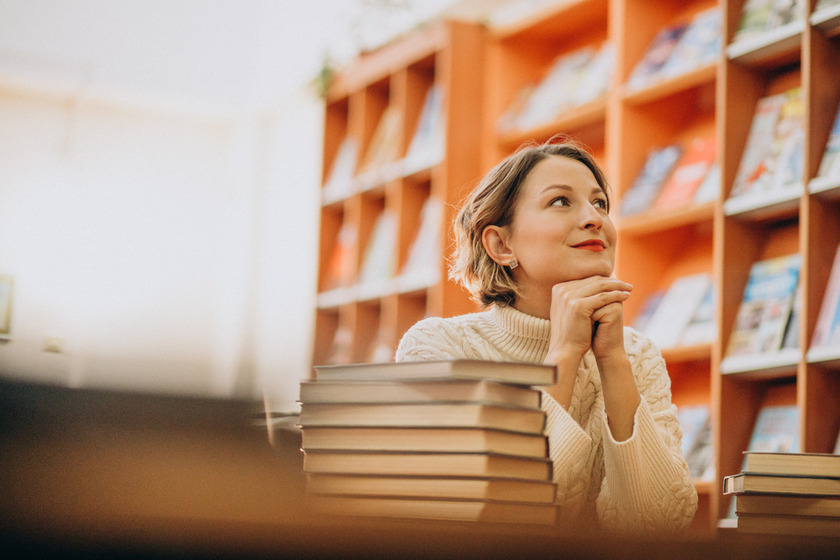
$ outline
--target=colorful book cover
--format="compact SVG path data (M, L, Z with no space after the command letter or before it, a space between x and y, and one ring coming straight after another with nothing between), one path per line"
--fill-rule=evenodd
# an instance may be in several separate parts
M673 144L662 148L655 148L650 151L643 167L631 187L621 200L620 212L622 216L627 216L640 213L651 209L653 204L682 154L683 150L679 144Z
M746 0L743 6L739 23L737 29L733 38L733 42L737 42L751 39L761 35L770 27L770 22L773 15L774 5L777 0Z
M680 346L688 346L712 343L717 336L715 318L715 286L713 282L710 282L704 296L691 320L681 335L679 343Z
M795 453L800 452L799 433L799 417L798 408L794 405L768 405L762 407L759 412L753 430L747 450L757 452L772 452Z
M687 22L681 22L664 27L657 34L649 45L641 60L637 63L630 75L627 84L630 89L642 89L658 78L660 72L670 57L688 26Z
M714 163L716 156L716 139L714 135L703 138L694 138L687 148L653 204L654 208L663 209L668 209L686 205L693 202L696 192Z
M683 333L695 315L709 288L712 283L711 276L705 273L682 276L672 282L662 300L643 331L662 349L672 348L678 346Z
M641 332L645 332L646 327L665 295L666 290L659 290L650 294L645 300L640 310L634 319L631 325L633 328Z
M742 196L750 192L756 185L770 177L770 170L768 166L768 158L772 149L775 128L786 100L785 93L762 97L758 102L751 124L743 154L741 158L730 197Z
M737 313L725 356L738 356L774 353L780 349L793 306L795 294L799 279L801 259L799 253L756 262L752 266L742 300Z
M773 142L766 167L771 171L772 177L767 188L773 190L782 189L789 186L802 183L804 171L805 109L802 89L797 87L785 92L785 101L774 129Z
M662 76L675 76L716 61L721 48L721 37L722 21L720 8L716 6L700 12L694 16L661 70Z
M818 176L823 177L840 176L840 106L837 111L821 161L818 173Z

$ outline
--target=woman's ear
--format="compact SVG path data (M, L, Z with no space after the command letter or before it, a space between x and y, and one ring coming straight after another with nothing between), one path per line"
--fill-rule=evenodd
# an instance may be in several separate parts
M482 244L489 257L498 264L504 266L508 266L511 261L514 260L515 256L507 241L508 236L508 232L504 227L493 225L485 227L482 233Z

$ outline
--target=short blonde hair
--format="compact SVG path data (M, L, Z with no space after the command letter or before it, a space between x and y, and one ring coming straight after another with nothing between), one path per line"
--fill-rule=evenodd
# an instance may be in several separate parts
M467 289L474 300L485 307L494 304L512 305L519 293L509 269L497 263L487 254L482 241L482 235L485 228L490 225L505 226L512 222L522 183L537 163L551 156L563 156L581 162L589 168L607 198L609 209L609 188L602 171L592 156L582 145L566 139L559 141L553 138L542 144L527 144L503 160L488 172L468 197L458 214L453 224L455 247L449 271L449 277Z

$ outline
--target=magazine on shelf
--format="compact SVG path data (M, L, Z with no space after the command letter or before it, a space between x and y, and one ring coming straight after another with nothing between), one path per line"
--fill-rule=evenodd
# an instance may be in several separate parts
M343 139L331 166L322 190L322 203L327 204L342 199L350 194L352 187L358 155L358 143L355 137L348 136Z
M667 290L657 290L646 297L639 312L633 320L631 327L641 332L644 332L651 318L664 297Z
M680 346L690 346L702 344L710 344L715 340L717 335L715 317L715 286L713 282L709 282L707 289L696 310L693 316L681 334L678 344Z
M649 152L643 167L637 176L629 190L622 197L620 207L620 215L627 216L642 213L651 209L653 204L673 170L683 151L682 147L678 143L667 146L653 149Z
M367 243L359 276L359 284L369 284L389 279L394 275L397 226L397 219L393 212L385 209L377 217Z
M743 6L739 23L733 38L733 43L741 43L747 41L752 41L763 36L767 32L781 27L792 22L804 19L806 4L805 0L746 0Z
M676 164L675 168L662 188L653 205L654 208L665 210L690 204L695 201L695 195L715 162L716 154L716 139L713 134L706 137L696 137L689 142L688 146Z
M388 179L389 171L388 165L397 161L400 147L399 137L402 125L401 113L395 106L389 105L382 114L362 160L356 179L365 186Z
M711 276L707 272L681 277L672 282L650 319L647 323L643 332L661 349L666 349L678 346L684 332L694 317L712 282Z
M433 166L441 161L444 157L445 131L445 124L443 108L443 89L434 83L429 89L426 95L416 129L403 160L404 170L406 174Z
M721 31L722 21L720 8L717 6L700 12L693 17L685 31L681 36L661 70L661 76L666 77L672 77L715 62L721 48Z
M440 261L442 243L441 238L441 229L444 208L442 202L436 197L430 196L425 201L420 212L420 223L414 240L411 245L408 256L400 272L401 277L418 285L433 284L439 273L436 263Z
M820 307L815 326L812 341L812 348L829 347L836 347L840 354L840 245L837 247L832 264L827 283Z
M796 453L800 452L799 431L799 413L796 405L764 405L760 409L756 419L747 449L751 452L771 452ZM744 465L748 464L745 456Z
M693 405L691 406L679 406L678 411L678 418L682 431L682 453L688 465L692 478L698 480L704 480L708 478L712 460L711 448L710 413L708 405Z
M840 178L840 107L838 107L824 152L820 164L818 174L819 177L836 177Z
M726 360L743 356L755 356L777 353L780 349L793 307L796 290L798 285L801 259L799 253L764 260L753 263L740 305L738 310L725 354Z
M686 21L667 25L659 31L649 45L640 61L634 66L627 82L627 87L631 90L637 90L648 86L660 77L660 72L669 59L688 26Z

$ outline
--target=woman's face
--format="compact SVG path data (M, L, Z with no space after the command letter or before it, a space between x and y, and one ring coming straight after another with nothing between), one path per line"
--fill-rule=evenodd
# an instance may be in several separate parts
M550 156L535 165L522 183L512 222L507 228L507 243L520 265L512 270L515 281L524 294L532 289L550 290L553 285L567 281L593 276L611 276L614 267L616 230L608 214L608 200L589 168L581 162L562 156Z

